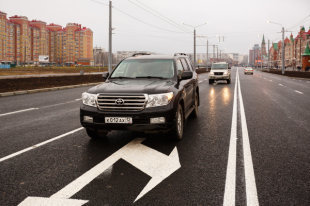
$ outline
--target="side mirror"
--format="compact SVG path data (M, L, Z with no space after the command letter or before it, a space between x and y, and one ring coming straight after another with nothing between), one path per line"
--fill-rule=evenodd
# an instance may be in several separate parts
M102 75L103 79L105 80L109 77L109 73L108 72L104 72Z
M191 79L193 76L193 72L191 71L184 71L181 75L181 80Z

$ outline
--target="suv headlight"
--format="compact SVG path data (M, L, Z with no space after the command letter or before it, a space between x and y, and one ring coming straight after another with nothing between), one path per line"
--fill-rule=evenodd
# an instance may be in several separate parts
M97 95L96 94L92 94L85 92L83 93L82 94L82 101L84 105L92 106L93 107L97 107L96 104Z
M227 75L228 73L227 69L225 72L224 70L224 75Z
M151 107L164 106L169 104L173 97L173 92L168 92L170 93L156 94L148 95L148 98L146 106L147 108Z
M214 72L212 71L210 71L210 75L214 75Z

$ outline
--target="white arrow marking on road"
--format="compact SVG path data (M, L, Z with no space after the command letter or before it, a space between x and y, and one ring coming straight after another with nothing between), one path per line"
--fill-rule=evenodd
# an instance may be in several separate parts
M18 205L27 206L79 206L83 205L89 201L85 200L63 199L49 198L37 197L27 197L23 202Z
M119 160L123 159L151 177L151 179L143 189L137 197L134 202L138 200L151 190L170 175L181 167L179 160L178 152L176 146L172 151L169 156L168 156L157 151L142 144L141 143L145 140L141 138L137 138L132 141L104 160L82 175L53 195L49 199L54 205L61 200L67 200L78 192L107 169ZM24 203L27 199L25 199L19 206L25 206ZM39 196L38 201L43 200ZM31 197L31 199L35 200L35 197Z

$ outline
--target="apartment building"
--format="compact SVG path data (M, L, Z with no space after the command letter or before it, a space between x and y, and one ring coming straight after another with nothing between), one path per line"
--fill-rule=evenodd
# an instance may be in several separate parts
M91 29L81 26L81 24L73 23L68 23L65 28L56 24L48 24L45 22L38 20L29 21L27 17L23 16L17 16L17 15L7 18L7 14L0 11L0 62L7 61L14 62L18 64L31 63L39 63L39 56L49 56L49 63L66 64L77 64L90 65L93 61L93 33Z

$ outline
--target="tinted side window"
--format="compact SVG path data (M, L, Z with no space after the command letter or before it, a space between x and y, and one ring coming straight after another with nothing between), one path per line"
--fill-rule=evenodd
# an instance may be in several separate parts
M176 63L178 74L182 73L183 71L184 70L181 62L179 58L177 61L176 59Z
M190 60L187 58L186 59L186 60L188 64L191 71L193 71L193 67Z
M183 58L181 58L181 61L185 71L190 71L190 69L185 59Z

